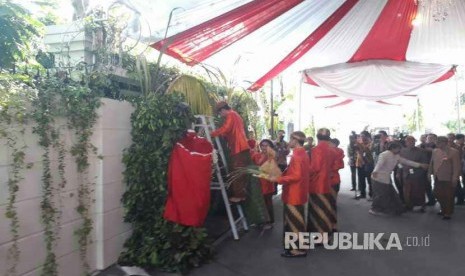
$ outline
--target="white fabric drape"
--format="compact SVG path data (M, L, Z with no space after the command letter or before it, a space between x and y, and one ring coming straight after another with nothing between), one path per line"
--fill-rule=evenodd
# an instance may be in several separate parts
M249 35L225 49L219 54L206 59L204 63L222 68L229 68L233 70L229 75L234 76L239 82L235 85L241 85L240 80L255 81L274 66L329 17L345 0L335 0L331 1L323 0L315 0L313 1L306 1L287 12L253 33ZM247 88L251 83L242 83Z
M354 99L379 100L400 96L433 82L439 78L452 68L450 65L429 64L410 62L404 62L375 60L353 63L346 63L320 68L306 70L306 74L312 78L319 86L339 96Z
M465 64L465 0L451 0L451 5L448 10L448 16L442 21L435 21L433 17L431 3L434 1L423 1L427 6L419 5L419 8L415 25L412 32L409 45L406 56L407 60L412 61L429 63L452 64Z
M418 5L417 19L412 31L406 55L407 62L374 61L346 64L354 55L369 33L389 0L360 0L309 52L286 70L296 72L307 69L313 79L321 86L338 95L354 99L367 99L376 100L394 97L416 89L437 79L450 69L451 64L465 65L465 0L450 0L452 4L444 21L435 21L431 13L431 1L424 1L426 6ZM313 0L303 2L259 29L205 60L204 64L210 65L220 69L226 75L233 77L232 84L247 87L267 72L288 54L303 40L318 27L336 10L343 4L346 0ZM196 25L253 0L203 0L200 5L194 8L176 12L169 31L170 35Z
M337 64L346 62L350 59L360 46L376 21L379 15L387 3L387 0L361 0L330 32L305 55L292 67L296 70L300 70Z
M180 3L174 6L180 8L174 12L168 32L169 36L182 32L201 23L212 19L220 15L228 12L252 1L252 0L205 0L201 1L175 1ZM163 35L165 33L167 20L171 9L172 4L168 3L164 3L164 1L156 1L156 10L164 10L163 18L154 18L157 20L151 20L152 28L155 34ZM145 8L139 10L149 19L153 18L154 12L147 11L146 5L152 5L145 0L136 0L136 2L145 2L140 4L140 6ZM160 39L164 37L160 36L157 38Z

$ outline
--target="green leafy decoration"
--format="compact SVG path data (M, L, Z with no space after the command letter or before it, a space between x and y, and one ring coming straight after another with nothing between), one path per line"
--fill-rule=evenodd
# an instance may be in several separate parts
M12 68L16 61L24 60L33 52L32 46L34 42L38 37L43 26L41 23L33 18L28 11L19 5L7 0L0 0L0 63L0 68Z
M10 220L10 231L12 239L12 244L8 251L9 266L7 271L7 275L17 275L16 267L19 261L20 253L18 245L19 233L19 220L16 205L17 194L20 187L20 183L24 178L22 172L30 166L25 163L25 151L26 147L20 138L25 133L25 124L28 118L28 114L26 108L28 102L35 94L34 90L23 83L20 77L13 75L9 75L0 73L0 142L5 145L10 151L10 170L7 184L9 193L5 213L5 217Z
M86 258L89 236L93 226L90 208L92 201L91 194L93 190L93 183L88 180L89 153L95 153L96 149L90 142L94 126L97 120L97 110L100 105L99 94L92 91L88 86L86 80L78 82L65 77L53 76L40 81L37 86L39 96L35 99L33 115L36 123L34 131L39 137L39 144L44 151L42 158L43 167L42 178L42 192L43 196L41 204L42 218L45 233L44 237L47 253L42 275L57 275L57 265L54 250L56 245L61 214L58 204L61 204L61 189L66 186L65 169L65 158L67 151L64 146L61 127L57 123L56 118L65 118L67 122L66 126L73 132L75 142L68 151L74 157L79 177L77 196L78 203L76 209L82 220L82 224L75 232L78 241L81 260L84 271L88 272L90 268ZM58 165L57 169L60 177L60 183L53 183L52 177L51 154L52 149L58 153Z
M183 273L209 259L212 253L205 229L181 226L164 220L162 216L167 195L167 172L169 158L174 144L183 134L193 120L191 112L183 103L183 96L176 94L168 94L164 95L151 95L135 104L135 110L131 117L132 131L132 144L125 152L123 161L126 166L125 177L127 184L127 190L121 199L126 210L125 221L131 223L133 228L132 236L125 242L125 249L120 258L120 262L150 268L157 268L167 271Z

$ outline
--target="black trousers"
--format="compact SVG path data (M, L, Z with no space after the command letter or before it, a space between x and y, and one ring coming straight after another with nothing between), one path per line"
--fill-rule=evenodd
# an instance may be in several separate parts
M369 190L369 195L371 198L372 194L372 190L371 175L372 171L367 171L362 168L357 167L358 184L359 186L360 195L365 197L366 195L366 185L368 182Z
M464 203L465 197L465 175L462 175L462 182L459 180L457 184L455 192L456 202L459 203Z
M357 182L356 177L357 177L356 173L356 169L358 169L354 166L350 166L351 174L351 179L352 189L354 189L354 191L357 187Z

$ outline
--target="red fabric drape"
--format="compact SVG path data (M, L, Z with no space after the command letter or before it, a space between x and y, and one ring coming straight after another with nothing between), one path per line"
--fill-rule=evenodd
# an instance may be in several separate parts
M435 83L439 82L444 81L452 77L455 73L455 65L454 67L442 76L433 82L434 83Z
M318 86L320 86L306 73L308 72L304 71L302 73L303 82L311 85Z
M349 62L355 62L373 59L384 59L402 61L406 60L406 53L413 27L412 22L416 15L417 11L416 0L389 0L377 20L369 33L357 51Z
M346 105L352 102L354 100L350 99L347 99L341 102L340 103L325 107L326 108L332 108L340 106Z
M247 89L251 91L255 91L259 89L269 80L273 78L286 69L295 62L299 59L311 49L315 45L338 23L351 9L359 0L348 0L342 5L312 33L294 49L282 60L274 67L253 84Z
M395 104L387 102L380 100L375 102L386 105L391 105L400 106L400 104Z
M195 65L228 46L258 29L269 22L304 1L302 0L255 0L214 18L178 34L150 45L159 50L166 48L165 52L169 55L189 65Z
M164 213L164 219L183 225L199 227L202 226L207 215L210 203L210 188L212 168L212 144L205 139L195 136L195 134L189 134L176 144L172 152L168 169L168 195Z

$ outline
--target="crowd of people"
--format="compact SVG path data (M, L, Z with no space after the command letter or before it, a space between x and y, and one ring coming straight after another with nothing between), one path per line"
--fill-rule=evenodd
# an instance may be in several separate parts
M313 147L313 141L300 131L291 132L289 142L284 141L284 131L280 130L276 141L265 139L260 142L258 148L254 148L254 143L247 143L246 137L242 120L238 114L225 102L219 102L216 107L216 111L225 119L223 125L212 133L212 137L221 136L226 138L231 154L231 171L246 166L254 162L259 165L272 159L282 171L281 176L261 175L260 184L266 206L269 213L269 220L262 226L266 229L272 228L274 215L271 197L276 191L276 185L282 185L281 197L283 204L283 222L284 232L291 232L298 233L307 232L332 233L337 231L337 206L336 202L340 184L339 170L344 167L344 151L338 147L339 140L331 139L329 130L325 128L318 130L317 137L318 143ZM247 195L246 188L246 179L235 178L230 187L230 202L239 203L246 200ZM307 252L296 249L285 249L282 254L283 257L305 257ZM289 163L287 161L292 150Z
M463 181L465 173L464 143L465 135L450 133L446 136L438 136L432 133L421 135L419 144L417 146L415 137L409 135L398 139L389 138L385 131L380 131L374 138L365 130L358 135L354 133L350 136L347 150L351 172L352 190L358 192L356 199L366 198L366 183L368 183L369 199L373 201L370 213L377 215L382 214L398 215L404 212L417 209L421 212L425 212L425 206L434 206L438 201L441 209L439 213L444 220L450 220L455 204L464 205L464 191ZM394 182L394 186L390 183Z
M438 201L441 209L440 214L444 220L450 220L454 209L454 197L458 198L456 204L464 204L464 187L459 177L465 175L464 149L465 136L461 134L450 134L438 137L434 134L422 135L418 147L414 136L407 136L400 139L391 139L385 131L380 131L373 137L367 130L360 133L351 132L347 152L351 174L352 189L356 194L356 199L366 199L373 202L369 213L376 215L399 215L407 211L413 211L417 208L420 212L424 212L427 205L435 205ZM281 176L260 175L260 185L269 219L263 225L264 230L272 228L274 221L272 195L276 193L276 185L282 185L283 219L284 232L317 232L326 237L337 231L337 197L341 181L338 171L344 167L344 151L339 146L339 139L332 139L328 128L319 129L316 136L318 142L313 146L313 137L307 137L302 131L295 131L290 134L288 143L284 140L285 132L280 130L275 141L264 139L258 143L247 141L242 120L236 111L231 109L227 103L222 102L217 105L217 112L226 118L224 123L212 136L225 136L231 151L232 170L254 163L260 165L273 160L282 172ZM246 188L247 184L245 179L235 179L231 186L231 202L241 202L246 199ZM281 255L285 257L305 257L307 252L297 249L285 249Z

